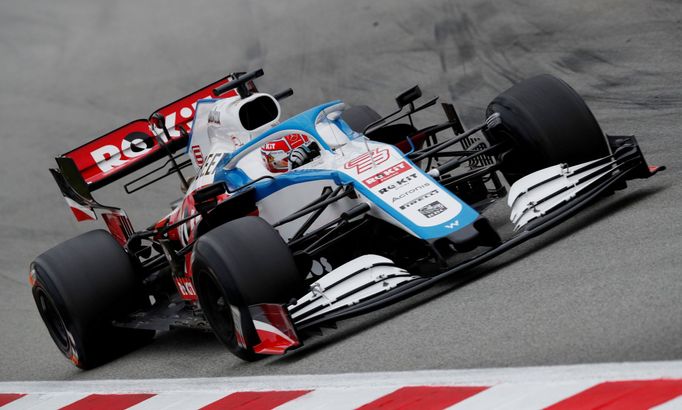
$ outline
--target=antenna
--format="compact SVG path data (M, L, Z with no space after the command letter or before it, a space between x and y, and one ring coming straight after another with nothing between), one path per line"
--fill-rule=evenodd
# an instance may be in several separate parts
M213 90L214 94L218 96L225 93L230 90L236 89L241 98L245 98L251 95L251 91L248 89L247 84L250 81L263 76L264 72L262 68L245 74L241 73L235 73L236 79L227 83L217 87Z

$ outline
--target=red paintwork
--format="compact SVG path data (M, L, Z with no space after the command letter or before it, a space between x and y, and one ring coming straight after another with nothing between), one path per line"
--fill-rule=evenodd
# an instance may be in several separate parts
M663 380L624 381L608 382L601 383L555 404L547 408L552 410L571 409L612 409L635 410L652 408L682 395L682 380Z
M132 226L130 226L130 222L127 216L118 214L113 212L111 213L102 213L102 217L109 230L109 231L121 246L125 245L129 237L129 232L132 231Z
M3 406L12 402L20 398L25 396L25 394L1 393L3 394L0 394L0 406Z
M91 220L96 220L92 216L81 210L77 208L70 206L70 208L74 216L78 222L86 221Z
M149 122L144 119L138 119L89 142L63 155L72 158L87 184L99 181L130 166L161 149L149 127ZM190 94L156 111L164 115L172 139L179 139L182 135L177 131L182 128L189 132L189 125L194 117L197 100L205 98L217 98L212 89L229 82L230 77L225 77ZM110 162L110 166L106 166L104 170L99 167L92 153L107 147L110 148L96 156L100 159ZM135 141L136 150L135 155L127 156L122 152L126 145L129 147L131 141ZM233 90L221 96L221 98L228 98L236 95L236 91Z
M358 410L372 410L376 409L387 410L409 409L432 410L439 410L447 408L456 404L487 389L488 387L473 386L469 387L451 386L411 386L401 388L372 402L359 407Z
M201 408L201 410L247 409L252 410L270 410L282 405L299 397L311 391L309 390L290 390L288 391L269 391L247 392L236 392L229 395L208 405Z
M60 408L63 410L87 410L91 409L106 410L121 410L126 409L135 405L156 395L154 394L92 394L67 406Z
M261 354L283 354L291 348L300 346L300 342L292 324L287 310L282 305L276 304L260 304L251 306L249 308L260 342L260 343L253 347L254 352ZM276 331L266 329L262 324L269 325L275 328Z

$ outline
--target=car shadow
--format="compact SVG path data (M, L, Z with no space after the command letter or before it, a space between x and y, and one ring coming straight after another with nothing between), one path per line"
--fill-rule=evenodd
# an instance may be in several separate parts
M599 221L606 217L629 207L667 188L669 184L658 184L633 191L619 197L617 193L594 204L589 208L540 236L544 240L538 241L534 238L512 251L461 274L444 280L428 290L389 307L348 320L353 322L346 327L335 329L332 333L324 330L323 336L313 336L307 340L305 345L299 349L290 352L275 360L269 361L267 365L278 366L297 362L304 359L308 356L332 346L339 341L358 334L375 324L388 321L392 318L410 311L426 303L437 299L471 283L486 277L507 266L538 251Z

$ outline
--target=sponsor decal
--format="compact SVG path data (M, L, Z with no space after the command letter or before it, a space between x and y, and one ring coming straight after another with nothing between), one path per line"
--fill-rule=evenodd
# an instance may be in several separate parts
M449 229L454 229L454 228L459 226L459 221L457 220L453 221L453 222L446 225L444 226Z
M403 161L365 179L362 181L367 187L371 188L384 182L411 169L407 162Z
M302 145L308 141L309 141L309 137L307 135L296 133L292 133L282 138L288 143L291 149L292 149L296 148Z
M220 152L216 152L208 155L205 162L200 171L199 177L201 177L213 174L218 164L223 157L224 153Z
M420 185L405 192L397 196L393 196L392 203L396 203L395 202L405 198L430 186L431 184L427 182L427 183Z
M208 117L207 122L210 124L220 124L220 112L214 109L210 111Z
M395 180L390 184L379 190L379 194L384 194L394 189L407 186L409 185L411 181L417 178L417 173L412 173L400 179Z
M389 149L383 148L375 148L375 149L360 155L354 158L345 164L344 163L344 168L349 170L351 169L355 169L357 174L361 174L379 164L386 162L390 157L390 153Z
M90 152L90 154L95 163L100 170L105 173L124 165L131 159L144 155L156 145L153 137L142 132L135 131L126 135L120 142L120 147L113 145L104 145Z
M438 201L435 201L423 207L418 209L419 212L427 218L431 218L444 212L448 208Z
M183 277L174 277L174 280L177 287L182 296L189 297L196 297L196 293L192 283L191 279Z
M126 167L159 150L160 146L155 139L155 133L165 142L170 142L156 129L152 130L147 120L136 120L87 143L80 147L65 154L65 156L73 159L86 182L90 184L102 180L110 173L114 173ZM171 139L176 140L182 136L180 128L189 131L198 100L202 98L216 97L212 91L215 87L228 82L232 77L226 77L158 110L164 116ZM236 91L232 90L221 97L237 96Z
M434 189L400 206L400 210L404 210L424 200L425 199L437 194L440 192L436 189Z
M194 145L190 148L195 158L196 163L199 167L203 166L204 160L201 149L202 148L198 145Z
M310 140L310 137L304 134L296 133L292 133L271 142L265 144L261 149L262 152L269 151L280 151L287 152L292 149L296 148L304 144Z

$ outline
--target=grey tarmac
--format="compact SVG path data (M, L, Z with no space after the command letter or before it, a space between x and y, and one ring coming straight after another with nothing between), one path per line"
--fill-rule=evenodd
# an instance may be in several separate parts
M630 361L682 359L682 150L680 142L682 95L682 9L678 0L546 1L431 0L145 1L40 1L8 0L0 3L0 362L0 380L57 380L231 376L474 368ZM267 72L259 87L275 93L291 86L297 93L283 104L288 115L335 98L389 112L396 94L417 83L427 95L437 95L454 103L468 126L482 121L489 100L516 81L540 73L551 73L564 79L582 94L607 132L636 134L650 163L669 166L665 173L646 181L637 181L550 232L477 269L466 278L453 279L424 294L384 310L343 322L294 353L246 364L231 356L212 335L180 330L159 335L153 344L88 373L75 369L55 348L35 309L27 281L28 265L36 255L65 239L101 225L73 221L48 171L53 157L132 120L146 117L155 109L231 72L259 68ZM170 179L136 196L126 196L119 187L96 192L103 203L120 204L131 211L134 225L143 227L170 210L168 204L180 195L177 182ZM420 118L423 125L443 119L443 114L436 109ZM508 211L502 203L492 211L497 220L508 217Z

